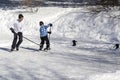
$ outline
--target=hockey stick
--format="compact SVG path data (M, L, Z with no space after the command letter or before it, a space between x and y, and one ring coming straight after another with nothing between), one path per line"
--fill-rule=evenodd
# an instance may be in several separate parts
M51 32L51 26L49 31L50 32ZM50 34L49 35L49 42L50 40Z
M41 45L37 43L23 36L23 38L37 45Z

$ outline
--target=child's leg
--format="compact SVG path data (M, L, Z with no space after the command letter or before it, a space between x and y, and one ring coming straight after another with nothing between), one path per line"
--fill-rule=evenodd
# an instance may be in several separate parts
M38 50L42 50L44 43L44 37L41 37L40 49Z
M46 45L46 49L50 49L50 43L48 37L48 36L45 37Z
M19 47L23 40L23 36L21 32L18 33L19 39L19 40L17 44L16 45L16 50L19 50Z
M11 48L11 51L13 51L13 50L16 46L17 38L17 34L14 33L14 37Z

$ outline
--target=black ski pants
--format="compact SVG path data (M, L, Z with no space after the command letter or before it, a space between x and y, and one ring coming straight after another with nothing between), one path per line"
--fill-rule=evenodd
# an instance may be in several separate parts
M14 37L11 48L13 49L18 48L19 48L19 47L23 40L23 36L22 32L17 32L19 33L14 33ZM18 42L17 40L18 38Z
M41 38L40 49L42 49L44 45L45 41L46 43L46 47L47 49L50 48L50 43L48 37L49 36L44 36L46 37L39 37Z

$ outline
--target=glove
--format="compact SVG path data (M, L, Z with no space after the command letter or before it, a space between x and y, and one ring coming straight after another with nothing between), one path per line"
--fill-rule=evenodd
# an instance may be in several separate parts
M14 29L12 28L10 28L11 32L14 33L15 33Z
M49 26L52 27L52 23L50 23Z
M48 31L49 34L51 34L51 31Z

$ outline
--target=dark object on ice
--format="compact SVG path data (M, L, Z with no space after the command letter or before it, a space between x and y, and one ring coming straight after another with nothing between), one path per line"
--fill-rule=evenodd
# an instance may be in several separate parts
M74 40L73 41L72 40L73 44L72 46L76 46L76 42L78 41Z
M115 44L114 47L116 49L120 48L119 47L119 44Z

